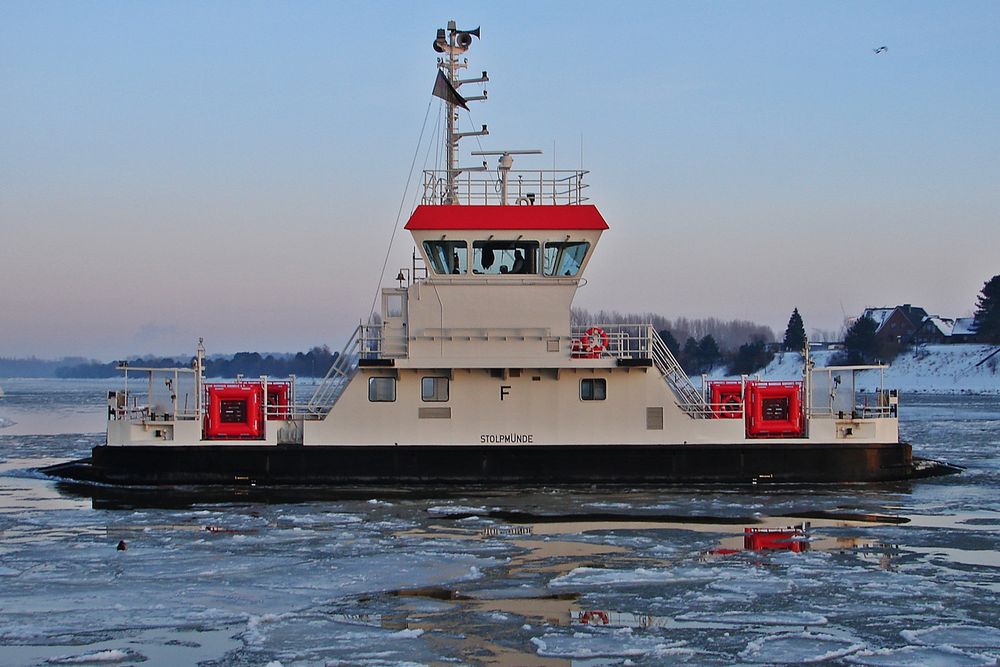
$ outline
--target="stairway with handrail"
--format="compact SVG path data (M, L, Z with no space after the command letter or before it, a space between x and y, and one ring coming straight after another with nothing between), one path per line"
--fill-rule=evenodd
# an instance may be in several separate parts
M691 382L688 376L655 329L650 325L648 334L650 342L650 354L654 364L661 374L676 397L678 406L692 418L705 418L709 413L709 408L701 393Z
M330 411L358 370L359 349L361 345L363 326L359 325L343 349L336 357L330 368L304 408L307 414L324 415Z

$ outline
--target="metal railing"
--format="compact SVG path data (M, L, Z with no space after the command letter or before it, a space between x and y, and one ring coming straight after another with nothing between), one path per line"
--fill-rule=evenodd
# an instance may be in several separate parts
M161 422L195 420L202 417L195 370L190 368L132 366L123 361L117 368L123 373L124 390L108 393L108 419L114 421L128 420L138 422ZM135 374L146 375L145 380L136 381Z
M574 358L602 358L633 359L650 358L651 341L650 336L651 328L646 324L613 324L598 323L574 326L570 328Z
M650 359L672 391L679 407L692 418L707 418L712 416L712 408L705 400L702 394L691 382L689 377L651 324L592 324L572 327L571 332L573 339L573 357L585 358Z
M503 202L501 183L495 171L467 171L457 175L455 196L458 203L468 205L499 204L507 203L512 204L568 205L581 204L588 200L584 192L589 186L583 182L584 175L590 172L583 170L510 170L508 178L509 202ZM422 204L436 205L448 203L447 172L443 170L424 170Z
M377 325L360 325L356 334L359 338L359 354L361 359L392 358L405 358L408 353L408 338L405 334L387 335L385 323Z
M322 380L305 406L303 412L307 416L322 416L327 414L339 398L351 380L357 372L359 355L362 349L364 325L359 325L340 353L336 357L331 367ZM373 350L365 353L372 354Z
M649 326L651 344L650 349L653 362L673 392L680 408L692 418L707 418L711 416L711 409L705 400L703 396L691 382L689 377L652 326Z

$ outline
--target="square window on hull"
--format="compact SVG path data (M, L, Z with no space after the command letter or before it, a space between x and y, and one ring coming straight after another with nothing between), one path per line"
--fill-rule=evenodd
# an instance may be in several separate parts
M583 401L602 401L606 399L606 380L602 378L581 379L580 390L580 396Z
M369 401L374 402L393 402L396 398L396 383L395 378L389 377L373 377L369 379Z
M446 377L423 377L421 381L421 400L427 402L444 402L449 400L449 379Z

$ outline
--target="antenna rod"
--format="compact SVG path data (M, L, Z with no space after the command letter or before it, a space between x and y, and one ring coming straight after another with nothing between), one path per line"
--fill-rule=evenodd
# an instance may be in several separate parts
M448 112L447 116L446 157L447 180L446 203L457 204L457 183L458 171L456 167L458 154L458 139L455 135L455 122L457 118L456 104L450 100L447 102ZM458 61L455 48L456 44L457 25L455 21L448 21L448 31L449 49L447 49L447 64L448 70L447 75L452 86L456 88L457 74L457 65Z
M456 91L464 83L483 83L489 80L485 70L481 77L462 80L458 78L458 71L468 67L467 60L459 61L458 56L465 53L480 34L480 27L470 30L459 30L455 21L451 20L447 25L447 29L438 29L436 38L433 44L434 50L442 55L437 61L439 73L433 94L445 100L447 107L445 146L446 150L446 186L442 198L442 204L458 204L457 181L463 169L457 165L459 140L466 136L483 136L488 134L487 128L484 124L481 131L467 132L456 132L456 124L458 119L456 106L468 109L466 101L483 101L487 99L486 89L482 95L465 98Z

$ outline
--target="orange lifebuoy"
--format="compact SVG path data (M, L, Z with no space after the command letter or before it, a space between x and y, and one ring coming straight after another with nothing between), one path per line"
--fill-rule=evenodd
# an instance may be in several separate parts
M720 412L723 417L737 417L741 410L741 404L738 397L733 394L726 399L721 408Z
M599 610L591 610L583 613L580 617L580 622L583 624L591 624L591 621L596 618L601 621L601 624L608 625L610 621L607 612Z
M582 340L591 353L595 356L599 356L602 351L608 348L609 340L608 334L604 330L597 326L593 326L588 329L584 335Z

